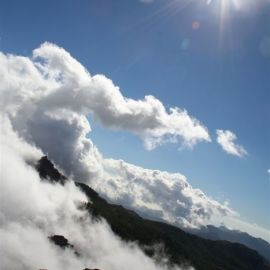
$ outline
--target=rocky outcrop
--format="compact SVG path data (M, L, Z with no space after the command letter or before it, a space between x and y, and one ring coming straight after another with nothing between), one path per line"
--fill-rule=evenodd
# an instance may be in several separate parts
M58 246L63 249L69 248L76 254L74 255L80 256L80 255L76 250L73 245L69 243L68 239L61 235L53 235L49 237L50 241L54 243L57 247Z
M43 156L38 162L36 165L36 168L41 178L44 179L48 180L51 182L57 182L63 184L67 181L67 177L66 177L57 170L53 164L48 158L47 156Z

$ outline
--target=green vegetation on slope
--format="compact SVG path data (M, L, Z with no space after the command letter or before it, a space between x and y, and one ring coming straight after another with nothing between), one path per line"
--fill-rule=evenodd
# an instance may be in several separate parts
M87 196L90 200L84 206L93 217L98 219L103 218L108 222L114 232L124 240L137 242L145 251L149 256L153 256L156 244L162 244L165 252L169 257L171 262L182 266L184 262L188 262L198 270L270 270L270 266L268 262L254 250L248 248L243 245L226 241L216 241L204 239L186 232L181 229L165 223L148 220L141 217L134 212L119 205L110 204L98 195L99 194L85 184L76 182L76 184ZM36 168L42 178L52 182L59 182L62 184L69 180L57 170L47 157L43 157L38 163Z
M180 265L184 262L189 262L198 270L263 270L270 269L269 264L257 252L237 243L231 243L227 241L217 241L207 240L185 232L178 228L168 224L160 222L148 220L141 217L134 212L119 205L110 204L100 197L95 191L84 184L80 183L76 183L92 202L88 203L86 207L91 214L97 218L102 217L109 223L113 231L123 239L130 241L135 241L142 247L148 246L145 250L150 256L153 251L148 247L162 243L166 253L170 258L171 262Z

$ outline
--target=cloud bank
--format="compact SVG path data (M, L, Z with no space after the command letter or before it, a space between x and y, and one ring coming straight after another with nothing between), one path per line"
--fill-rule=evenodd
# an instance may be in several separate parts
M186 226L196 226L207 223L213 215L224 215L234 213L231 209L207 197L202 191L192 188L181 174L173 174L158 171L148 170L128 164L123 161L104 158L90 139L88 135L91 130L87 117L89 113L108 127L125 129L137 134L143 138L149 149L166 140L175 139L181 137L185 144L191 146L201 140L210 140L207 130L195 119L189 116L187 112L178 108L171 108L168 114L161 102L152 96L148 96L138 101L123 97L118 87L114 86L111 80L102 75L91 76L79 62L63 49L49 43L45 43L33 51L33 58L1 54L1 98L3 111L8 115L13 127L24 139L38 147L54 161L69 177L73 177L77 181L86 182L108 199L118 202L149 216Z
M145 216L153 219L164 220L174 224L186 227L194 227L208 223L213 216L217 216L234 215L234 211L229 208L226 204L223 205L208 197L200 189L195 189L187 182L186 177L178 173L173 174L163 171L146 169L126 163L127 162L105 158L103 164L105 172L102 179L106 179L106 185L101 189L98 187L103 183L96 181L93 185L95 189L99 190L104 196L113 201L131 208L135 209Z
M148 96L141 100L136 100L124 97L112 81L102 75L90 75L88 71L65 50L55 45L49 43L45 43L35 50L32 57L25 57L13 55L0 54L0 98L2 114L10 121L12 127L25 143L33 145L49 157L68 177L73 178L77 181L87 183L102 195L111 201L116 202L154 219L162 219L168 222L181 226L195 227L211 223L212 220L223 220L224 216L233 217L237 214L225 203L220 203L206 196L201 190L193 188L183 175L146 169L118 160L104 158L89 137L91 130L88 115L91 115L106 126L111 128L128 130L141 137L149 149L170 140L181 140L184 145L192 146L200 141L209 141L210 137L206 128L184 110L177 108L171 108L168 113L161 102L152 96Z
M69 109L86 115L90 113L104 125L111 128L127 130L141 137L143 140L147 149L152 149L166 141L182 140L183 144L191 147L201 141L211 141L206 127L201 124L198 120L188 114L186 110L178 108L169 108L168 113L161 101L150 95L141 100L135 100L130 98L124 97L120 91L119 87L115 86L111 80L102 75L91 76L80 63L70 56L68 52L52 44L46 43L34 51L33 55L34 59L41 59L42 61L39 66L43 74L54 80L62 83L62 87L58 87L57 91L54 91L42 99L41 105L53 108L60 108Z
M6 117L1 116L3 121L0 146L5 156L1 161L1 179L0 186L1 190L0 203L0 257L2 270L8 270L39 269L43 268L53 270L65 269L69 270L89 268L95 268L117 270L131 269L160 270L181 270L175 266L167 266L167 257L158 264L153 260L146 256L136 244L123 242L113 233L105 221L94 221L82 210L78 206L88 200L71 180L64 185L45 182L40 179L38 174L29 163L36 161L43 153L36 148L28 144L17 136ZM66 237L80 255L79 258L71 248L63 250L50 242L48 236L59 233Z
M248 154L246 150L245 150L243 146L239 145L234 142L237 138L237 136L232 132L228 130L218 130L216 131L217 135L217 142L222 148L226 153L240 157L243 157Z

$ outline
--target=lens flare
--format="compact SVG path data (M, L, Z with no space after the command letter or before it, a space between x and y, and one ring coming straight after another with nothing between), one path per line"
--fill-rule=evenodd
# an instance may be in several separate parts
M213 11L218 15L219 19L219 46L222 46L223 42L224 34L224 32L230 33L231 31L231 17L236 15L235 14L235 13L242 12L246 11L252 7L254 0L208 0L207 3L209 6L213 7ZM229 39L228 34L227 36Z
M200 27L200 23L199 22L195 20L195 21L192 22L192 29L194 30L198 30Z
M235 10L243 11L249 9L249 7L254 6L254 3L257 1L251 0L207 0L207 4L220 3L220 5L223 9L226 8L233 8Z

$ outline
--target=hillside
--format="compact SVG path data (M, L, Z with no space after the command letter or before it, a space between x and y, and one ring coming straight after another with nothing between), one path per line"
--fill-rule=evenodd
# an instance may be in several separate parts
M76 182L76 185L86 194L90 201L84 205L85 209L93 216L98 219L103 218L108 222L114 232L126 241L135 241L140 245L149 256L153 256L156 246L161 244L165 253L169 256L171 262L180 265L186 262L191 264L198 270L269 270L270 266L268 262L254 250L248 248L241 244L233 243L226 241L216 241L204 239L186 232L181 229L165 223L148 220L141 217L138 214L119 205L110 204L98 195L99 194L85 184ZM39 162L36 167L39 172L41 177L50 181L63 183L68 180L61 174L45 156Z
M259 254L263 256L270 261L270 244L266 241L262 239L253 237L250 235L246 233L236 230L231 230L224 226L220 227L217 227L210 225L197 229L188 231L198 236L206 239L217 240L226 240L231 242L240 243L252 249L253 249L257 250Z

